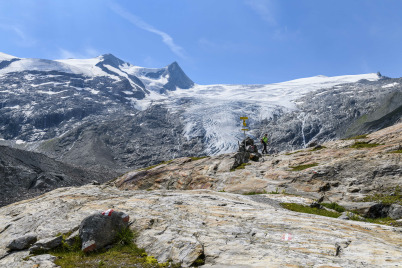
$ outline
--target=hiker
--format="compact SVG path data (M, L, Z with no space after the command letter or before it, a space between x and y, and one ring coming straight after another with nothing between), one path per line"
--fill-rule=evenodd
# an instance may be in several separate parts
M262 139L261 140L262 145L263 143L263 148L262 153L263 155L265 151L265 154L268 154L267 150L267 146L268 140L267 134L266 133Z

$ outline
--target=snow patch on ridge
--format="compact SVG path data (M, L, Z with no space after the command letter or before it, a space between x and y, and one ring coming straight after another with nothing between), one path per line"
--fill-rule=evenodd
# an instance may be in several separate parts
M18 59L17 57L10 55L0 52L0 61L4 61L4 60L8 61L14 59Z
M382 86L382 88L387 88L394 87L399 85L399 83L395 82L393 83Z

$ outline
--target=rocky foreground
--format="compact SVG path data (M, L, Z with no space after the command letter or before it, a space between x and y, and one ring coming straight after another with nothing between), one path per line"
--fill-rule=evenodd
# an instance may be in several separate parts
M335 141L325 144L323 148L312 151L312 148L290 153L264 157L264 161L251 163L243 169L230 171L234 161L232 154L201 159L191 158L182 158L151 168L130 172L114 181L101 185L87 185L76 188L60 188L44 195L0 208L0 267L32 267L38 263L43 267L53 267L52 258L46 255L27 258L29 250L6 252L6 245L14 239L33 233L41 240L76 230L83 219L94 212L112 209L125 212L130 216L130 228L138 232L136 243L162 262L171 259L185 267L191 266L196 259L205 258L205 267L399 267L402 262L402 228L356 221L351 221L290 211L279 206L281 202L309 204L316 198L324 196L329 202L338 202L346 207L368 212L375 202L364 202L364 198L375 193L386 193L402 185L400 153L392 153L401 149L402 137L402 123L356 140ZM292 171L292 167L314 163L318 165L299 171ZM365 142L376 147L349 148L357 142ZM398 219L400 204L392 206L393 216ZM241 195L251 191L265 193L260 195ZM383 207L378 210L389 214L391 207Z
M181 262L184 267L189 267L200 255L205 254L206 267L346 267L395 267L402 263L402 229L398 228L361 222L354 222L288 211L280 207L276 201L266 196L249 196L204 190L184 191L123 191L108 185L97 186L90 185L77 188L66 188L55 190L35 199L20 202L0 209L1 256L0 267L32 267L37 261L23 259L29 255L28 251L14 252L8 255L4 249L6 242L29 233L36 233L39 239L51 237L77 229L82 219L94 212L110 208L126 212L132 221L131 227L140 233L136 243L160 261L171 259L176 262ZM277 196L282 201L290 201L301 197Z

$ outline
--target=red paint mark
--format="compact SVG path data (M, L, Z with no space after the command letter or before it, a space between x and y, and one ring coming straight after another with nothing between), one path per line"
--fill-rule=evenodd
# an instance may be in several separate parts
M109 209L107 210L103 212L102 211L102 215L109 216L111 216L114 210L113 209Z
M90 245L83 249L83 252L89 252L95 250L96 246L96 244L94 243Z
M129 221L129 217L130 216L126 215L123 217L123 222L128 222Z

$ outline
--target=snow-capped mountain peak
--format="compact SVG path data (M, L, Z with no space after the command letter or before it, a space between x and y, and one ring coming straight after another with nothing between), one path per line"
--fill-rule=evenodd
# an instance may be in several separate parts
M14 59L18 59L17 57L7 54L0 52L0 61L8 61Z
M51 138L72 128L99 116L110 117L115 113L126 115L141 114L145 116L151 115L152 127L163 128L160 124L171 123L169 115L173 117L178 131L171 135L180 135L180 140L195 144L202 140L202 149L205 154L219 154L236 150L238 140L243 138L239 117L249 116L250 136L258 136L264 126L262 122L276 123L277 118L287 114L297 114L291 126L292 131L284 130L283 135L290 135L285 142L280 136L278 143L284 148L307 143L316 136L326 122L342 122L358 116L366 110L358 110L355 106L364 107L364 101L377 89L375 94L384 94L399 86L399 81L384 81L376 74L349 75L332 77L321 75L278 83L259 85L199 85L194 83L183 71L176 61L162 68L146 68L133 65L110 54L106 54L90 59L72 59L50 60L18 58L5 54L0 54L0 77L2 85L0 97L0 119L4 122L15 122L3 126L0 133L0 138L36 141ZM321 121L321 113L326 114L327 110L335 117ZM23 126L22 134L16 131L19 125ZM324 108L316 103L327 101ZM309 124L313 126L310 135L307 128ZM164 108L164 112L157 111ZM284 145L288 141L292 142Z

